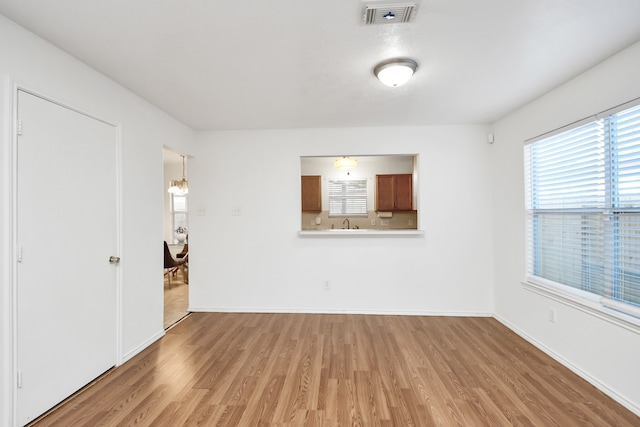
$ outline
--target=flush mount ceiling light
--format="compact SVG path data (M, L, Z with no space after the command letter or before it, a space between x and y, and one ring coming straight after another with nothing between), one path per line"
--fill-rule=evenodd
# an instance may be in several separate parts
M340 157L342 158L335 159L334 162L334 166L336 169L343 170L348 170L355 169L357 166L357 161L355 158L345 157Z
M182 159L182 178L178 180L171 180L170 185L168 191L169 193L178 194L188 194L188 184L187 180L185 176L185 157L181 155Z
M408 58L397 58L384 61L375 66L374 73L379 80L384 84L391 87L397 87L403 85L408 81L418 68L417 62Z

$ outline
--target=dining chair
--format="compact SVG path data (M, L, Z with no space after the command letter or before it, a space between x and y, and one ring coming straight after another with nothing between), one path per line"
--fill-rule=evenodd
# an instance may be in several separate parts
M185 283L188 283L188 276L184 267L188 261L188 253L184 254L183 258L175 259L172 255L166 241L164 241L164 274L168 275L169 287L171 289L171 277L173 273L177 272L178 268L182 270Z

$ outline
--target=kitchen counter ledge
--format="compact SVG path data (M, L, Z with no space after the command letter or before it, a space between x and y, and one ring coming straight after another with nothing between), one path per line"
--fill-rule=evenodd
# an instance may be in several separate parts
M330 236L334 237L353 236L422 236L425 234L424 230L408 229L329 229L325 230L301 230L297 232L300 237L321 237Z

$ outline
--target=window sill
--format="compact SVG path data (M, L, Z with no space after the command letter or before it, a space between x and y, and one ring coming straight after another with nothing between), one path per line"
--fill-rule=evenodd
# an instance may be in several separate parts
M297 232L300 237L321 237L330 236L334 237L349 236L424 236L424 230L406 229L407 230L399 229L378 230L370 229L329 229L327 230L307 230L309 231L301 230Z
M638 334L640 334L640 318L632 316L605 306L601 303L602 297L575 289L562 287L556 285L525 280L521 282L525 289L556 301L581 311Z

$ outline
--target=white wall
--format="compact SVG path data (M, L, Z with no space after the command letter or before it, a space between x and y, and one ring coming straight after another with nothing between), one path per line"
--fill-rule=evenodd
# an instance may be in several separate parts
M491 147L486 142L485 126L436 126L428 127L324 129L213 132L200 135L198 155L190 161L190 310L251 311L356 312L471 315L492 313L492 227L489 158ZM425 236L385 237L300 237L297 233L300 228L300 156L333 155L337 153L380 154L418 154L419 223ZM242 216L231 216L234 205L241 208ZM322 280L329 280L331 289L323 291ZM207 215L197 215L199 208Z
M634 332L551 299L524 289L520 282L525 278L525 223L523 183L523 141L530 138L615 106L640 96L640 42L532 103L494 124L495 140L492 154L494 199L495 309L498 318L582 375L640 415L640 370L637 365L640 358L640 329ZM551 323L546 319L550 307L557 311L557 323Z
M166 145L184 153L193 152L194 132L125 89L0 15L0 148L2 165L0 175L0 222L2 239L0 245L0 349L0 425L10 425L13 382L12 376L13 352L11 334L12 304L11 243L12 229L11 224L13 175L11 126L13 102L14 84L18 84L120 126L122 143L123 217L124 234L121 266L123 273L123 333L121 358L129 356L163 333L162 223L163 195L162 146Z

